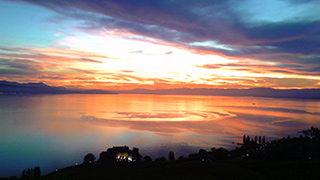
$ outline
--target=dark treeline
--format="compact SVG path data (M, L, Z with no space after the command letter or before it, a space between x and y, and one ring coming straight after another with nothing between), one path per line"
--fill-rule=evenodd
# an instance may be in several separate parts
M223 148L211 148L210 152L201 148L197 153L191 154L186 157L181 156L176 159L173 151L168 152L167 157L158 157L154 159L147 155L143 157L139 154L139 149L130 150L127 146L109 148L108 150L101 153L98 160L90 153L84 157L84 163L81 165L65 168L44 177L44 179L83 179L84 177L88 179L186 179L309 179L318 178L318 170L320 166L320 129L313 127L300 131L301 135L298 137L288 137L268 142L267 143L264 136L243 136L243 142L238 144L239 146L232 150L228 150Z
M119 149L127 148L123 151L127 153L132 153L133 162L151 162L180 161L192 161L196 160L203 161L217 161L235 159L252 159L275 160L320 160L320 130L315 127L310 127L312 128L300 131L301 135L298 137L288 137L276 140L267 143L264 136L256 136L252 137L244 135L242 143L238 143L239 146L232 150L228 150L223 148L217 148L213 147L209 152L201 148L198 153L191 154L186 157L181 156L175 160L174 152L170 151L167 158L165 157L158 157L153 160L150 156L147 155L143 157L139 154L139 148L134 148L132 152L128 147L115 147ZM117 162L121 160L116 160L115 153L116 149L110 148L106 151L101 153L97 162L95 156L89 152L84 158L84 164L101 164ZM128 162L128 159L122 159L121 161Z
M280 139L269 142L265 142L265 137L260 136L258 137L256 136L250 140L250 136L243 135L243 143L239 143L240 147L236 147L235 149L229 151L223 148L213 148L208 152L202 149L200 149L198 153L189 155L189 158L196 159L200 159L204 161L224 160L229 159L252 159L275 160L320 160L320 129L313 127L309 129L300 131L301 135L298 137L291 138L290 136Z
M35 178L40 178L41 176L41 171L39 166L37 166L33 168L29 168L27 169L22 171L22 175L21 178L28 178L26 179Z

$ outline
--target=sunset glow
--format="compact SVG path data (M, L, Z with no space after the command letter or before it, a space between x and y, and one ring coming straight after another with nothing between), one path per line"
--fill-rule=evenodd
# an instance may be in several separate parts
M14 81L22 83L29 82L43 82L52 86L63 86L69 88L100 89L109 90L123 90L143 88L148 89L195 88L242 88L267 87L279 89L308 88L320 88L319 58L320 56L319 23L320 12L315 8L320 5L318 1L310 1L305 3L273 0L263 4L257 1L247 0L243 2L233 1L212 2L208 1L176 1L138 1L134 3L119 1L90 1L86 0L70 1L54 0L50 1L26 0L16 0L12 1L0 0L0 68L1 80Z

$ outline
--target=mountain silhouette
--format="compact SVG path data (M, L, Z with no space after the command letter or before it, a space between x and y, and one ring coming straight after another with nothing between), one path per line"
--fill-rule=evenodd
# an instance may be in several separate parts
M96 90L92 89L88 90L78 89L73 89L71 90L64 87L56 87L47 85L42 82L38 83L21 83L5 81L0 81L0 95L22 95L43 94L116 94L114 93L109 91L101 90Z
M232 89L198 88L192 89L186 88L179 88L175 89L164 89L158 90L138 89L122 91L117 91L118 93L135 94L148 94L171 95L196 95L219 96L243 96L260 97L283 98L288 98L311 99L320 99L320 89L284 89L262 88L240 89Z

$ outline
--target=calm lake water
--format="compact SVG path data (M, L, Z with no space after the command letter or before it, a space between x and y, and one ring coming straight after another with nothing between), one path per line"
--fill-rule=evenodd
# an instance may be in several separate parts
M320 100L278 99L269 98L241 97L193 96L151 95L130 95L120 94L118 95L57 95L0 97L0 177L15 175L20 176L23 169L40 166L43 174L45 174L60 168L81 163L85 155L90 152L98 158L100 153L110 147L118 145L127 145L131 148L138 147L143 156L148 155L153 158L163 156L167 158L169 151L174 151L176 158L196 152L201 148L208 150L212 147L222 147L230 149L236 147L236 143L241 142L243 134L254 136L265 135L267 141L274 139L289 136L298 136L298 131L313 126L320 127Z

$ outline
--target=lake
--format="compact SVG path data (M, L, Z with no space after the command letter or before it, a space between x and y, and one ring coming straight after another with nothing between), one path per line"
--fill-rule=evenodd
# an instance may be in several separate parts
M209 151L211 147L223 147L229 149L235 148L241 141L244 134L252 136L265 136L267 141L278 138L290 136L299 136L298 131L314 126L319 127L320 123L320 100L281 99L269 98L245 97L199 96L153 95L131 95L127 94L109 95L50 95L28 96L0 96L0 178L13 175L20 176L23 169L40 166L43 174L68 166L83 162L83 157L88 153L92 153L98 158L100 153L110 147L120 145L126 145L131 148L138 147L142 156L148 155L154 158L164 156L168 158L169 151L174 151L176 158L197 152L201 148Z

